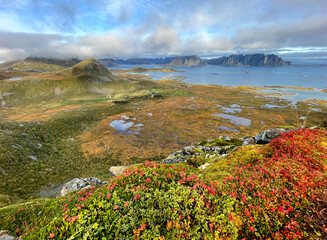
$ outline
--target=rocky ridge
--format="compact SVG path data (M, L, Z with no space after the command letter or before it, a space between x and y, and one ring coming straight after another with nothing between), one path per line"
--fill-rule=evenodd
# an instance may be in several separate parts
M182 56L173 58L171 62L167 64L165 64L166 66L183 67L187 67L198 66L207 65L206 61L195 55L191 55L193 56Z
M206 63L210 65L215 65L236 66L288 66L293 64L289 61L285 61L281 58L276 55L272 54L267 55L261 54L250 54L244 55L240 54L238 55L232 55L228 57L225 56L217 58L208 59L207 58Z
M205 155L207 159L208 158L216 158L217 156L222 157L228 154L241 146L244 146L258 144L266 144L270 142L275 138L279 137L281 133L289 131L289 129L279 128L275 128L262 132L253 137L248 137L237 139L233 139L228 136L219 136L218 138L211 140L204 140L197 144L191 146L187 146L182 149L171 154L161 162L167 164L173 164L191 161L196 158L200 158ZM123 173L125 169L130 166L114 166L109 169L109 174L113 176L118 176ZM203 163L199 168L203 169L207 167L211 163Z

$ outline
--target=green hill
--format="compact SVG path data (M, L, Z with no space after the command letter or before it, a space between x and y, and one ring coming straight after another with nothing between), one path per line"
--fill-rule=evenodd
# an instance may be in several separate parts
M72 76L92 81L110 81L119 80L119 78L113 75L109 70L96 60L94 58L90 58L90 59L85 60L75 65L70 69Z
M81 61L79 60L74 58L70 59L58 59L39 57L29 57L21 61L17 61L7 62L0 65L0 69L1 68L8 71L30 72L51 72L61 70L74 65L79 62Z

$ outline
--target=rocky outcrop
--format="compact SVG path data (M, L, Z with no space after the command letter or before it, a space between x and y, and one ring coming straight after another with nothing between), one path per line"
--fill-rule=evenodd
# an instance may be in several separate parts
M104 185L108 183L108 181L102 181L97 178L93 177L89 178L75 178L68 182L63 184L55 185L46 188L42 190L39 194L41 197L45 197L62 196L74 191L92 187L93 186L100 186Z
M217 146L211 147L206 147L198 145L193 145L195 146L188 146L182 149L171 154L165 159L161 162L167 164L173 164L177 163L186 162L188 158L199 156L203 154L204 153L208 154L211 153L215 153L221 155L226 154L226 149L222 149L222 148Z
M218 156L216 155L223 156L227 154L236 147L240 146L244 146L258 144L266 144L270 142L275 138L279 137L281 133L289 131L289 130L281 128L275 128L262 132L258 134L254 137L247 137L239 139L233 139L228 136L221 136L213 140L203 141L196 145L184 147L183 149L175 152L171 154L165 159L162 162L166 164L171 164L185 162L190 158L200 156L204 154L209 155L213 155L216 157ZM207 167L205 164L200 167L203 169Z
M189 67L196 66L207 65L206 61L195 55L191 56L186 56L174 57L170 63L166 64L166 66L179 67Z
M241 55L232 55L228 57L225 56L206 60L207 64L211 65L215 65L236 66L288 66L293 64L289 61L285 61L281 58L276 55L272 54L268 55L260 54L249 54L245 55L239 54Z
M10 235L10 231L6 230L1 230L0 233L0 240L18 240L22 238L17 238Z
M238 139L234 139L228 136L219 136L218 138L211 140L205 140L195 145L185 147L182 149L171 154L161 162L165 164L173 164L185 162L193 158L200 157L204 155L208 158L212 157L213 158L221 157L227 154L241 146L244 146L258 144L267 144L275 138L279 137L280 134L289 130L281 128L275 128L260 133L253 137L247 137ZM128 166L115 166L110 168L109 173L112 176L116 177L122 174L127 167L134 166L130 165ZM198 167L200 169L204 169L210 165L210 163L205 163Z
M174 152L175 153L170 154L167 158L162 161L162 163L169 164L173 164L177 163L186 162L190 158L198 157L204 154L208 156L210 155L215 156L220 155L218 156L222 156L230 152L234 147L242 145L243 141L239 139L233 139L228 136L220 136L217 138L212 140L206 141L202 141L196 145L184 147L182 150Z
M265 144L270 142L275 138L279 137L279 136L281 133L289 131L283 128L274 128L260 133L258 134L254 137L255 143L260 144Z

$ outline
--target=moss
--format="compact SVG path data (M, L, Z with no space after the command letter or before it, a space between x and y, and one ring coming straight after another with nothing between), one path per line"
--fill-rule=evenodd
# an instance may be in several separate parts
M282 128L286 130L294 129L298 129L294 126L279 126L279 128Z

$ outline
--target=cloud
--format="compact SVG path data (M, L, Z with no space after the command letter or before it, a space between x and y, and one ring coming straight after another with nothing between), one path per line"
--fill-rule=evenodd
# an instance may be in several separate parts
M178 35L177 30L172 27L167 26L165 27L161 27L154 30L149 36L145 37L144 41L142 42L142 46L146 52L150 53L152 52L156 52L160 55L165 54L174 53L180 48L181 40Z
M251 28L243 28L238 31L233 41L239 48L258 49L280 48L287 47L303 47L307 46L316 47L322 47L326 46L327 40L327 16L316 16L309 19L302 20L279 26L274 26Z
M222 53L245 52L272 52L287 48L297 49L314 47L319 48L327 48L327 0L321 0L268 0L263 3L261 0L236 0L232 1L214 0L98 0L55 0L42 1L38 0L14 0L10 1L0 0L0 59L6 59L21 58L29 56L78 57L82 58L91 57L133 57L195 54L208 56Z

